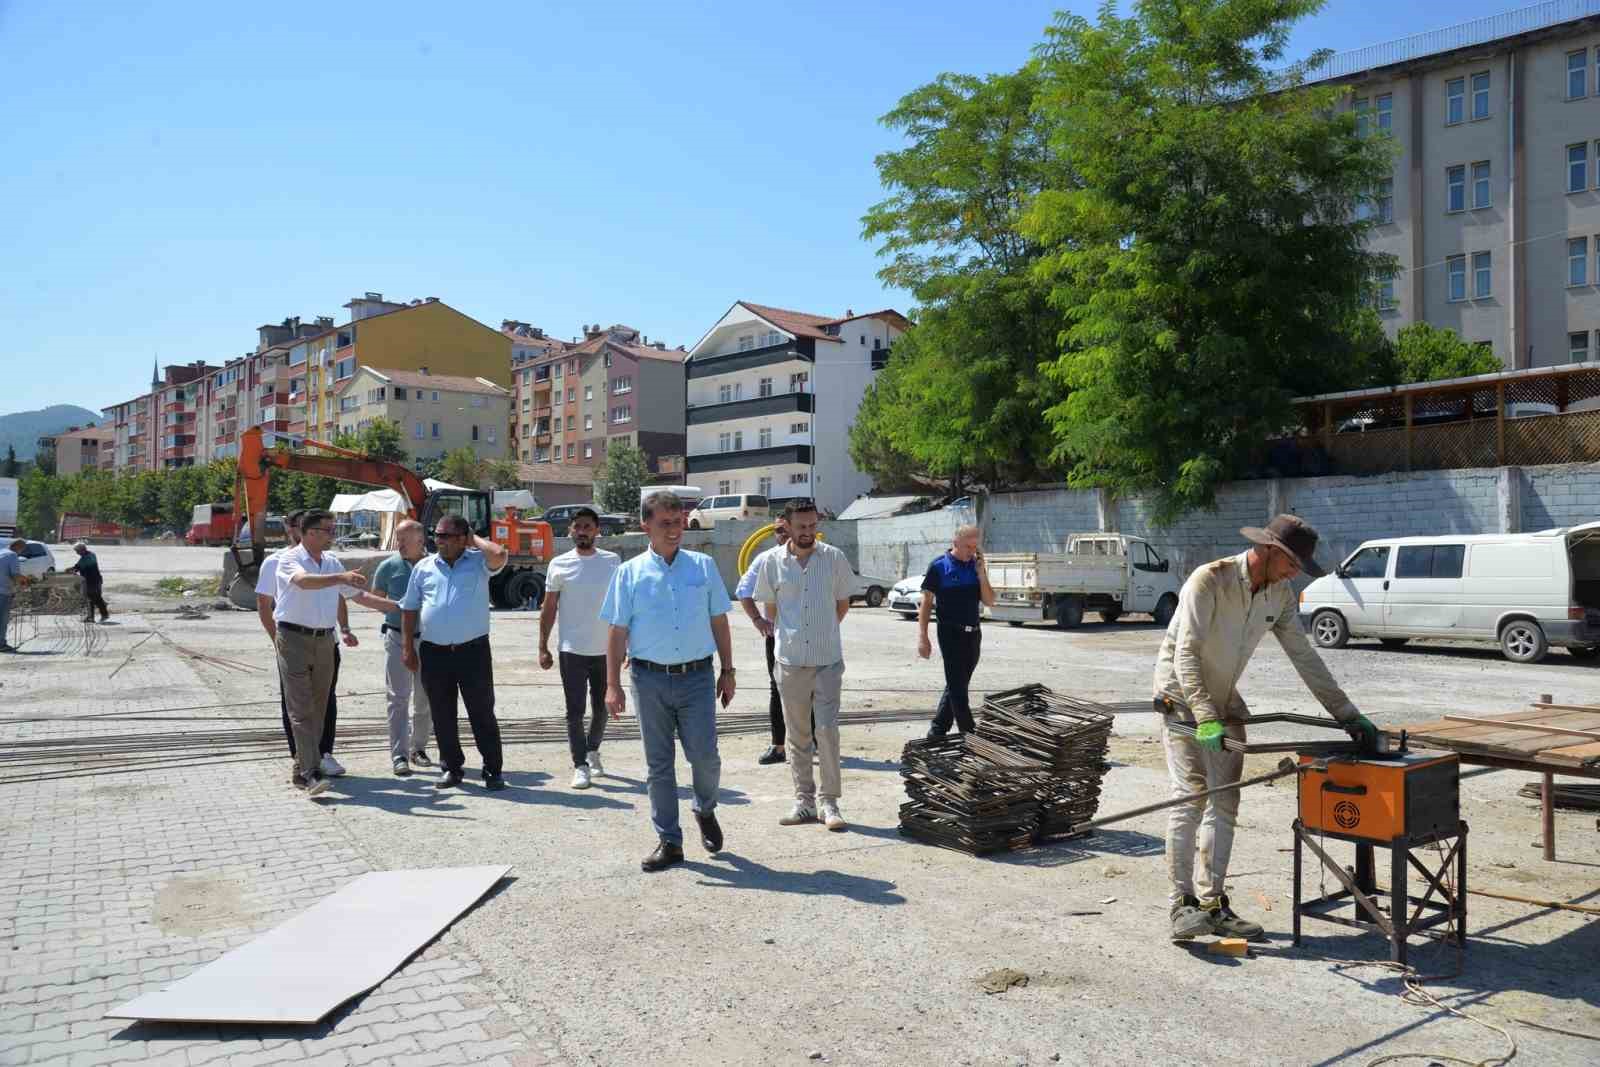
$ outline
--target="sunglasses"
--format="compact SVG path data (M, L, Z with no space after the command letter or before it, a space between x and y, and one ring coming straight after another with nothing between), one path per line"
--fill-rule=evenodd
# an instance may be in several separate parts
M463 538L467 535L459 533L440 531L436 531L434 535L436 540L445 539L452 539Z

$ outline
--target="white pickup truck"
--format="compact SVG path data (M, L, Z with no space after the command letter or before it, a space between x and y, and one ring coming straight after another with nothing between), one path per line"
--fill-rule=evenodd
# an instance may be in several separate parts
M988 572L997 600L989 615L1017 627L1029 621L1054 620L1060 629L1079 626L1086 610L1096 611L1108 623L1127 613L1150 613L1158 624L1166 626L1176 610L1181 583L1169 565L1145 539L1118 534L1098 533L1071 535L1066 553L1015 553L987 555Z

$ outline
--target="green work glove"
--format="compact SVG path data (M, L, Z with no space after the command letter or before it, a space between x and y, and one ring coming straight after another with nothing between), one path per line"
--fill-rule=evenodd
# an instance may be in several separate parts
M1222 723L1218 721L1209 721L1199 725L1195 732L1195 738L1201 747L1209 751L1216 752L1222 751L1223 744L1224 728Z
M1359 741L1365 751L1377 751L1379 731L1375 724L1365 716L1359 714L1356 718L1345 723L1344 727L1353 740Z

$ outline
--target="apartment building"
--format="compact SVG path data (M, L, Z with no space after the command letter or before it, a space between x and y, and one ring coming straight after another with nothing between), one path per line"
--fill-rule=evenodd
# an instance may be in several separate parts
M381 293L369 292L346 303L350 320L296 341L288 350L287 373L300 388L289 395L288 433L327 441L342 423L338 406L345 385L363 365L487 380L509 391L511 385L510 340L502 332L473 319L433 297L405 302L385 301Z
M872 477L856 469L848 453L848 434L866 390L887 361L892 342L912 325L892 308L861 315L821 316L741 301L735 303L688 353L686 397L686 479L708 493L761 493L776 502L807 496L835 514L873 486Z
M1377 302L1388 333L1416 320L1454 329L1467 340L1488 344L1509 370L1600 359L1600 92L1600 4L1590 0L1556 0L1332 57L1311 79L1347 88L1360 130L1394 138L1394 171L1359 209L1376 223L1370 246L1395 256L1402 271L1378 286Z
M545 330L521 320L502 320L501 332L511 343L511 399L508 428L509 440L520 444L519 459L524 462L530 461L532 443L522 443L520 428L523 422L532 420L533 374L538 366L550 367L556 359L570 347L568 343L547 334Z
M620 323L607 327L585 324L582 338L550 349L518 369L517 446L522 461L536 465L566 463L595 466L603 463L609 445L619 443L640 448L652 473L657 471L663 458L683 454L685 438L683 403L686 353Z
M114 449L115 429L108 424L103 426L73 427L58 433L39 437L37 443L41 449L54 449L56 474L64 476L74 475L86 470L100 470L102 452L109 453Z
M470 447L483 459L515 458L508 449L507 430L511 391L491 380L400 369L362 366L340 384L337 392L338 432L358 433L377 419L390 419L400 426L403 445L410 460L436 457L461 447Z
M97 460L102 470L116 471L165 469L192 465L210 459L202 451L197 437L207 375L220 369L199 360L188 364L152 368L151 391L124 403L101 409L112 435L110 445L101 449Z

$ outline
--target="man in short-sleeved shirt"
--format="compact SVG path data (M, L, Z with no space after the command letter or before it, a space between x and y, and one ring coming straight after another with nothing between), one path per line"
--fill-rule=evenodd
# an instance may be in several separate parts
M0 550L0 652L12 652L14 647L9 644L9 613L16 585L25 580L21 573L20 550L27 545L23 539L15 539L5 548Z
M79 560L68 569L68 573L77 573L82 580L84 593L88 606L85 622L93 622L97 609L102 622L109 620L109 610L103 596L103 576L98 564L97 558L86 542L79 540L72 546Z
M604 770L599 756L607 717L604 704L606 651L610 629L599 614L613 577L621 563L619 555L594 546L599 533L599 516L592 508L580 507L572 516L568 533L576 547L550 561L540 622L539 663L546 671L555 663L548 647L551 630L559 623L560 675L564 691L570 752L574 764L573 789L586 789ZM591 708L591 721L586 731L583 722L586 694Z
M714 814L720 777L715 715L718 695L726 707L736 690L728 616L731 602L715 563L708 556L680 548L683 529L683 502L671 492L656 492L642 502L643 522L651 547L618 567L600 612L610 626L607 656L607 708L618 717L626 705L621 683L621 661L629 655L647 769L652 822L659 845L640 865L648 873L683 862L682 833L679 824L674 737L680 738L693 772L693 808L707 852L721 851L724 836ZM720 675L713 677L711 655L715 647L723 666Z
M386 713L393 771L398 776L410 776L413 766L429 767L433 764L426 751L427 739L431 730L431 711L425 689L415 671L405 664L402 614L399 602L406 593L414 566L426 555L424 531L419 521L408 519L396 525L395 534L398 551L379 563L373 574L372 584L374 591L393 604L380 628L385 652Z
M937 637L945 672L946 688L928 733L930 738L946 735L953 721L963 734L975 729L969 694L970 681L981 655L980 604L993 606L994 594L979 545L979 532L975 526L967 525L956 530L951 549L932 562L925 575L919 617L919 654L923 659L932 656L927 624L936 604L937 610Z
M777 549L769 549L753 558L735 589L735 596L752 624L763 637L769 685L769 716L771 743L767 751L758 758L758 764L769 765L786 762L786 729L782 702L776 675L775 631L771 622L764 617L753 597L759 568L766 554ZM788 520L780 515L774 522L773 533L778 548L782 548L789 540Z
M842 831L847 827L838 807L841 788L838 716L844 663L839 625L848 609L856 577L843 551L817 540L818 512L811 500L793 501L785 509L792 537L786 547L763 555L753 596L767 607L768 618L776 624L778 673L789 738L789 760L796 796L792 812L779 819L781 825L797 825L822 820L829 830ZM813 749L820 763L820 807L812 770Z
M282 554L300 543L300 525L305 511L295 511L285 516L284 523L288 545L267 555L261 564L255 589L258 618L270 641L275 645L277 632L273 616L276 602L278 562ZM330 686L322 734L319 740L320 770L324 776L335 777L345 774L345 769L333 756L336 739L337 717L337 699L336 692L341 660L337 641L334 642L333 682ZM292 759L296 753L296 743L280 676L280 717ZM339 622L342 631L348 632L348 620L341 602Z

